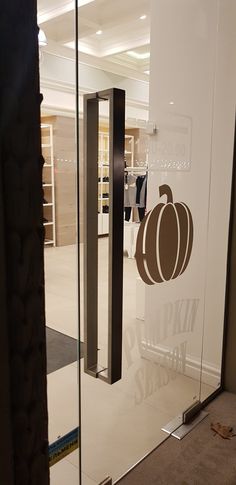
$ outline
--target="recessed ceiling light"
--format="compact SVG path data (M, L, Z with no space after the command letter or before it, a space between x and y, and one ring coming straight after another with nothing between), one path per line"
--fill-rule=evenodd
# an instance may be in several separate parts
M138 18L141 20L145 20L147 17L147 15L143 15Z
M127 54L132 57L136 59L141 60L145 59L150 58L150 52L139 53L135 51L129 50L131 51L127 51Z
M101 30L97 30L99 31L96 31L97 36L98 35L102 35L103 31Z
M170 105L174 105L174 102L172 101L169 102Z

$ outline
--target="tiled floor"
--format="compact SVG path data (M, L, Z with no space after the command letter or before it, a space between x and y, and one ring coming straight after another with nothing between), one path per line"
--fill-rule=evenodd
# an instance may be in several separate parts
M200 386L198 381L166 369L159 364L141 356L139 334L144 323L136 318L136 282L137 274L134 260L125 258L124 273L124 304L123 377L121 381L111 386L84 373L82 360L81 378L82 396L82 452L83 485L97 484L109 475L117 479L168 436L160 429L193 402L199 395ZM46 267L46 295L47 323L50 327L73 337L78 338L77 318L76 249L73 245L60 248L49 248L45 251ZM49 433L51 442L78 426L78 378L77 365L74 363L49 375L48 380L49 415ZM106 365L107 317L107 240L102 238L99 242L99 360L102 365ZM51 469L51 485L78 484L78 450ZM214 389L203 384L203 393L206 398Z

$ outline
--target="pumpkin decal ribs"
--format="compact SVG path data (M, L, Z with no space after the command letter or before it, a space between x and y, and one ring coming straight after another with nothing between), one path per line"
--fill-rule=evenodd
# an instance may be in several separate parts
M142 279L146 284L151 285L164 282L175 279L185 271L188 265L192 251L193 239L193 222L191 213L188 207L185 203L181 202L174 203L171 188L167 185L163 185L159 187L160 197L167 195L167 203L160 203L149 212L147 214L140 225L139 231L137 236L136 251L135 257L139 274Z

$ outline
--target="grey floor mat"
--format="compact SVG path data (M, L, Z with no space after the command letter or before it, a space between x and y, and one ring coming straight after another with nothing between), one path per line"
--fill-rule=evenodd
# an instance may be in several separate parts
M46 326L47 352L47 373L49 374L59 369L76 361L77 359L77 347L78 341L75 339L66 335L56 331ZM81 341L80 348L80 353L81 359L83 356L83 344Z
M206 411L210 414L187 435L180 441L171 436L155 450L129 473L125 477L118 481L119 485L236 485L236 467L235 463L236 451L236 437L229 439L224 439L214 433L211 429L211 423L219 422L222 424L233 427L233 432L236 432L236 395L225 392L220 395L206 407Z

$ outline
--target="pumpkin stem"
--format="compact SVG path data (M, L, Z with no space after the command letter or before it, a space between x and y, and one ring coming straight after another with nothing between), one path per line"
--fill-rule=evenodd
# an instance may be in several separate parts
M164 195L168 196L167 197L167 203L173 203L173 197L171 189L167 184L165 184L159 187L159 193L161 198Z

